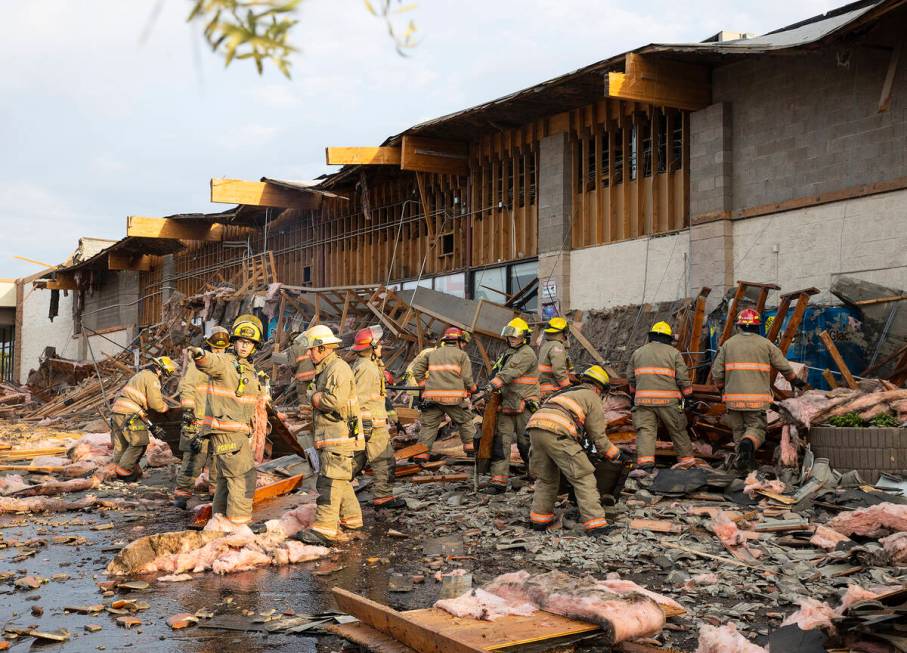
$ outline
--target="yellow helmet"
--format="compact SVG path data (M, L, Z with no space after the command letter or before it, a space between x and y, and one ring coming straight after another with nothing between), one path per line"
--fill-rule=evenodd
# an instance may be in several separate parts
M582 377L586 378L595 382L603 387L607 387L610 383L610 378L606 371L600 365L593 365L585 370L582 374Z
M262 339L263 326L259 318L251 314L242 314L235 319L232 326L232 332L230 338L231 341L241 338L249 340L256 344L260 344Z
M208 345L213 348L225 348L229 345L230 339L230 334L228 330L220 326L215 326L205 340Z
M673 336L671 326L667 322L663 321L659 321L652 326L649 333L655 333L668 336Z
M169 356L152 357L152 362L166 375L170 376L176 373L177 369L175 362Z
M529 326L527 322L521 318L517 317L511 320L504 328L501 333L502 337L508 338L512 337L517 338L528 338L530 334Z
M544 331L552 334L564 332L568 328L568 324L565 318L557 316L550 319L547 326Z

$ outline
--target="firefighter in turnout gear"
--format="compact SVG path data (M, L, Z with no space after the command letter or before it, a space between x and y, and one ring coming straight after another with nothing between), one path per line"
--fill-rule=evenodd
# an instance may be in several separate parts
M649 342L633 352L627 370L630 393L634 396L633 423L637 433L637 468L650 473L655 467L656 442L659 424L664 425L674 445L679 464L690 465L697 463L687 429L687 422L684 412L683 399L692 393L692 386L687 368L680 353L673 345L673 335L669 323L661 321L653 325L648 335Z
M199 348L190 348L197 369L209 377L202 435L209 438L209 448L213 449L214 463L218 475L212 509L212 513L224 515L236 525L246 524L251 520L252 506L256 483L256 471L251 445L252 423L259 397L268 395L266 383L249 359L257 346L261 343L263 332L261 321L253 315L244 314L235 318L230 335L233 350L222 353L207 352Z
M404 373L404 384L408 386L420 385L413 372L416 365L426 358L428 354L436 350L439 345L432 343L420 351L412 361L407 366ZM411 405L415 408L419 408L422 402L419 391L406 391L412 400Z
M353 530L362 528L363 524L361 509L351 483L356 468L359 464L356 459L365 455L365 444L355 381L352 368L336 354L341 341L326 325L316 325L305 332L308 355L315 367L314 392L311 398L313 413L313 434L320 464L316 487L318 494L315 520L310 529L298 533L298 539L310 544L330 545L345 538L340 531L340 526Z
M526 429L529 418L539 401L538 360L534 351L528 342L530 334L529 325L521 318L514 318L502 329L502 335L507 341L509 348L499 359L492 369L493 377L483 391L483 395L496 391L501 392L501 404L494 437L491 470L491 482L486 488L486 493L497 494L505 492L508 486L511 444L516 441L524 461L528 463L530 442Z
M464 350L467 342L467 334L457 327L450 327L443 332L440 346L414 362L412 371L413 377L419 385L423 387L422 398L420 441L430 450L437 436L445 415L449 417L454 427L458 429L465 453L469 455L474 454L475 427L472 413L465 407L468 396L477 390L473 378L471 361ZM429 454L422 454L416 459L427 460Z
M166 412L167 408L162 396L160 380L162 376L172 376L176 371L176 365L168 356L153 358L151 364L134 375L123 388L112 406L111 435L115 473L118 479L126 481L136 481L141 475L140 461L150 441L149 431L150 423L147 416L147 411Z
M374 483L373 506L378 509L401 508L407 504L401 499L394 496L392 487L395 465L394 451L390 443L390 437L386 407L386 382L384 365L381 357L382 351L381 338L384 332L379 325L359 330L355 335L355 341L351 348L358 355L352 366L355 381L366 444L367 461L373 472Z
M545 336L539 349L538 358L539 388L542 400L551 393L570 385L573 368L567 350L567 338L568 322L562 317L552 317L544 330Z
M300 407L310 405L310 388L315 376L315 372L314 365L308 355L304 334L301 334L296 337L292 346L288 352L288 364L295 366L294 380Z
M179 390L180 401L183 412L179 448L183 456L174 494L174 505L185 510L189 499L192 495L195 481L206 464L208 469L208 487L213 490L216 486L216 469L213 464L213 454L210 448L208 439L201 436L206 405L209 376L198 370L191 357L186 364L185 373L180 381ZM217 325L205 341L209 350L214 353L223 353L229 345L229 331Z
M622 462L622 453L606 436L607 425L601 397L609 389L609 376L600 366L594 365L581 374L580 384L553 393L529 419L528 428L532 446L530 472L536 479L530 515L531 527L536 530L544 530L555 521L554 506L558 495L561 473L573 487L586 535L606 535L610 529L603 509L595 476L595 469L581 443L584 436L594 444L597 452L609 460L616 462Z
M761 321L759 313L752 309L743 309L735 320L739 332L720 346L712 368L712 375L717 385L722 391L727 410L725 421L732 428L736 449L735 465L738 471L747 472L753 468L755 452L764 442L767 421L766 410L773 399L772 390L772 368L778 371L797 388L805 387L805 383L798 378L781 350L771 342L759 334Z

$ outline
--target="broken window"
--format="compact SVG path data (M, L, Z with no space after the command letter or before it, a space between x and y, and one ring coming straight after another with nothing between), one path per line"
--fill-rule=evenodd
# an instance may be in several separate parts
M440 234L440 256L451 256L454 252L454 234L450 231L449 233Z
M308 266L303 266L302 277L303 285L310 286L312 282L312 269L310 265L306 265Z

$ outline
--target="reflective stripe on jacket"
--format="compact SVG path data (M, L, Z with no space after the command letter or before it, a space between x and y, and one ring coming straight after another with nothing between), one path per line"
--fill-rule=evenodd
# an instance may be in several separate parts
M631 391L635 389L635 404L652 406L677 404L682 396L691 394L692 388L687 367L679 351L673 346L660 342L652 341L634 351L631 356L627 371L627 376Z
M362 430L359 401L353 372L349 365L338 356L336 352L331 352L328 356L315 366L315 393L312 397L313 433L316 448L330 448L339 453L351 453L366 448ZM359 434L358 438L350 434L350 422L356 422Z
M476 389L472 374L472 366L468 355L455 344L442 343L439 347L428 352L425 356L417 357L412 366L412 375L417 384L425 388L421 396L424 401L448 405L459 405Z
M160 380L156 372L149 369L144 369L135 374L122 389L114 402L111 411L116 414L129 415L139 414L143 415L149 410L160 412L166 412L167 408L162 396Z
M371 420L373 425L380 426L386 424L387 416L385 402L386 392L385 388L384 367L379 359L374 361L370 355L357 357L352 366L361 416L363 420Z
M538 370L540 393L542 398L553 392L569 385L570 381L569 375L572 370L572 364L570 360L563 340L563 336L559 334L547 335L539 350L538 359Z
M771 369L775 368L787 378L792 379L795 375L793 369L779 348L761 335L748 332L740 332L730 338L721 346L713 364L712 373L714 380L723 391L723 399L727 408L732 410L753 411L766 410L773 399L771 387L772 377Z
M239 359L233 351L221 353L206 352L204 356L195 361L196 367L210 378L206 393L206 405L202 422L211 433L251 433L254 414L259 397L266 394L255 368L249 359Z
M500 368L491 380L491 384L500 389L502 394L501 411L505 413L514 414L524 412L526 400L540 400L540 393L538 379L538 359L532 347L525 343L516 349L511 349L500 358Z
M557 435L570 437L579 441L583 431L599 452L611 459L616 458L620 451L607 437L607 422L604 412L602 399L589 384L582 384L572 387L546 400L541 407L529 419L527 428L538 428Z

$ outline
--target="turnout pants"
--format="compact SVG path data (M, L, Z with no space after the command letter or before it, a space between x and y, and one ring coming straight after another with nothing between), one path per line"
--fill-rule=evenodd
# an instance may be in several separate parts
M257 473L255 468L248 435L239 433L216 433L211 433L209 446L214 448L215 464L218 474L212 508L213 513L225 514L228 519L237 524L245 524L251 520Z
M350 482L353 476L353 454L336 452L326 448L319 451L319 456L321 467L316 483L317 494L315 519L311 529L328 539L333 540L338 537L339 526L354 529L362 528L363 522L360 505Z
M655 463L656 442L659 424L663 424L673 443L679 462L691 462L693 458L693 449L687 430L687 422L686 417L679 404L656 406L637 405L633 409L633 424L637 434L637 465L650 465Z
M526 433L526 426L530 417L529 410L516 414L499 413L495 433L492 451L491 472L491 484L506 486L509 478L510 457L512 444L519 441L526 446L528 452L529 437Z
M592 463L578 442L567 436L558 435L541 429L531 428L529 433L532 449L530 465L530 472L536 479L531 507L530 518L534 524L547 525L555 520L554 505L557 498L562 474L573 487L584 528L589 529L603 526L607 524L602 506Z
M113 450L112 462L116 465L116 473L121 476L128 476L135 471L150 441L149 432L144 427L140 429L129 429L130 416L114 413L111 424L111 438Z
M390 443L390 435L388 429L383 426L374 428L366 445L367 459L373 473L374 483L373 502L377 504L383 503L393 497L393 485L395 465L394 451Z
M725 418L726 424L732 429L735 445L739 444L741 440L745 438L749 439L753 442L754 448L758 450L764 442L767 425L767 416L766 411L741 411L728 409Z
M460 437L463 444L472 444L475 436L475 426L473 422L473 414L461 404L451 405L431 403L424 406L421 411L420 422L421 426L420 433L420 442L426 445L430 450L437 436L445 415L449 416L453 424L459 431Z
M199 452L192 452L189 439L182 435L179 448L182 453L182 460L178 477L177 478L175 495L180 496L191 496L194 489L195 481L207 464L209 477L208 482L209 487L217 487L217 476L216 467L213 463L213 449L210 445L210 438L202 437L197 440L202 444Z

